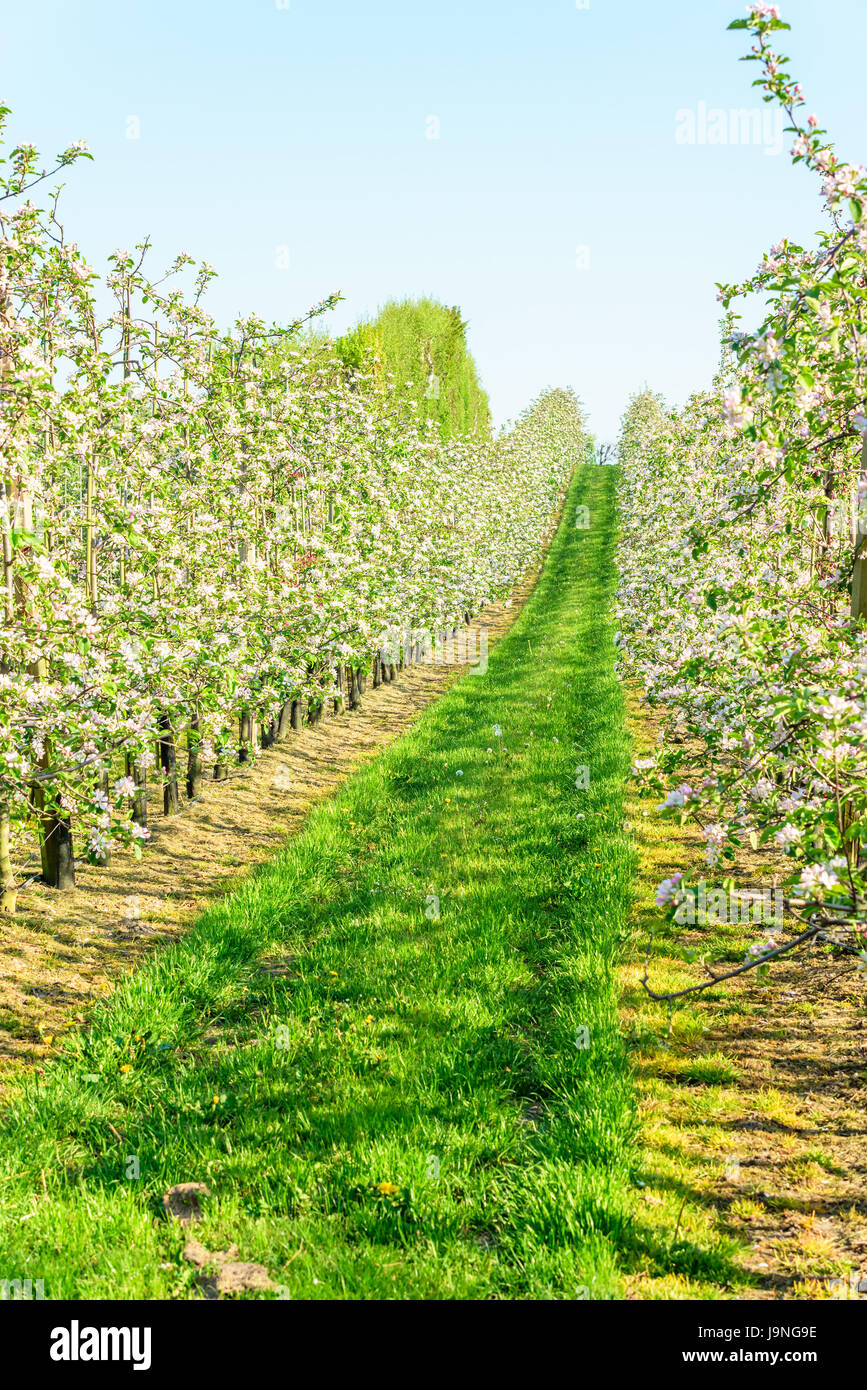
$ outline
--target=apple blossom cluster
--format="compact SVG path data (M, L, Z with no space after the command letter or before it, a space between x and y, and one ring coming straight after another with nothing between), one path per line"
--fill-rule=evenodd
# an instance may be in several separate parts
M704 871L726 869L741 844L790 860L785 903L799 930L866 959L867 859L867 587L860 584L867 490L867 175L861 167L839 162L815 116L803 117L804 95L773 46L774 31L786 28L775 5L752 5L749 18L730 27L750 30L763 95L784 107L793 139L792 158L817 173L828 222L812 248L781 239L745 284L719 287L725 313L722 367L711 391L694 395L680 411L647 390L632 398L623 422L620 445L622 520L617 643L622 672L641 683L647 699L663 716L658 753L634 772L663 795L662 814L699 824L706 844ZM746 294L761 297L763 322L755 332L741 331L732 306ZM658 903L674 905L690 878L685 869L660 886Z
M328 344L305 332L306 319L282 328L250 315L221 332L203 306L214 268L183 255L155 281L146 274L147 243L110 257L108 312L100 316L96 273L67 236L54 209L38 210L25 195L39 176L36 151L13 150L12 175L0 188L0 432L4 623L0 635L0 882L6 910L13 910L17 843L27 844L37 822L49 838L74 816L77 842L100 860L119 842L140 843L148 834L134 808L145 777L160 777L156 746L188 739L201 764L235 755L244 717L268 723L290 702L336 697L335 672L373 663L382 632L408 619L429 630L451 627L505 591L538 559L571 471L587 450L580 404L570 391L548 390L496 440L444 439L436 426L419 420L403 388L378 370L348 379ZM83 153L74 146L57 158L63 166ZM310 311L312 319L336 302L332 297Z

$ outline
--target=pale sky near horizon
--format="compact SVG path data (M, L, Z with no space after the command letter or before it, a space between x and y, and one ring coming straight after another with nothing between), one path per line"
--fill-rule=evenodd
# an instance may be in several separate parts
M498 423L513 417L546 385L571 385L583 399L598 437L613 439L628 395L646 383L676 403L708 383L719 356L715 281L740 279L753 270L766 247L784 235L806 240L823 222L818 184L803 168L793 168L770 128L751 144L700 143L701 112L757 107L744 33L726 33L727 23L746 12L745 0L589 0L430 0L124 0L44 0L38 8L2 1L0 95L15 111L11 134L49 153L79 138L96 158L69 171L63 205L67 231L98 269L108 252L151 235L159 268L182 249L220 271L209 305L222 323L248 311L289 321L334 290L346 297L327 322L339 332L390 299L427 294L463 309L473 350ZM846 159L867 164L867 126L862 69L867 37L865 0L780 0L794 31L779 40L816 111ZM678 112L696 113L696 144L677 142Z

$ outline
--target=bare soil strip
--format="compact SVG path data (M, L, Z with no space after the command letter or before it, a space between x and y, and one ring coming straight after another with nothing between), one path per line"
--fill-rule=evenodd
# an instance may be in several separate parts
M360 709L326 717L260 754L255 763L234 767L228 781L207 783L202 797L169 820L161 818L155 801L150 822L152 838L140 862L129 852L117 852L109 869L79 863L75 891L61 894L36 882L20 895L19 915L0 922L0 1092L11 1068L46 1058L62 1033L83 1025L89 1004L110 995L113 980L133 969L143 953L174 937L193 921L209 899L228 890L257 864L271 857L300 826L313 805L331 794L358 766L399 737L468 667L424 663L401 670L395 681L366 691ZM541 567L531 570L506 600L483 609L473 620L474 629L487 628L490 649L509 630L535 587Z

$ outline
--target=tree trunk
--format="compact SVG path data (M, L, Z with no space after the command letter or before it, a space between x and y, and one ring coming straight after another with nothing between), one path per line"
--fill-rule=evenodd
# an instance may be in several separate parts
M71 891L75 886L74 852L73 839L70 824L68 819L49 812L42 820L42 827L44 851L43 858L43 875L48 885L61 891Z
M164 716L160 722L163 731L159 746L160 750L160 762L165 778L163 792L164 814L170 816L177 814L180 808L176 763L176 749L174 737L168 717Z
M861 518L856 529L856 547L851 590L851 616L855 621L867 619L867 536L862 535ZM865 437L862 447L861 460L861 481L867 480L867 437Z
M0 915L14 915L17 907L17 888L15 884L10 851L10 818L7 804L3 802L0 806Z
M349 709L354 710L360 708L361 702L361 698L358 679L358 674L354 666L350 665L347 669L348 677L348 697Z
M147 828L147 769L142 763L135 763L131 764L127 759L127 774L131 775L136 784L137 789L132 798L133 820L143 828Z
M314 725L319 722L323 714L325 703L324 698L315 695L308 701L307 714L307 724ZM311 670L310 675L316 675L315 671Z
M74 855L73 840L69 818L60 814L60 808L52 802L51 791L47 792L43 784L35 783L33 797L39 823L42 878L47 885L62 891L71 891L75 886ZM41 762L47 766L48 757L47 750Z
M867 618L867 556L859 553L854 564L851 594L851 616L857 620Z
M109 800L109 806L111 802L110 779L110 774L107 768L101 777L101 790L103 794ZM109 867L111 863L111 850L107 849L101 861L102 867Z
M190 800L196 799L202 794L203 772L200 748L201 744L199 716L195 716L191 721L187 737L187 746L188 752L186 786L187 795Z
M240 716L239 725L239 738L238 763L243 764L250 762L252 758L253 721L249 713L245 712Z
M304 710L303 707L303 701L299 699L292 702L291 707L291 725L293 730L300 731L302 727Z
M287 701L282 705L277 725L276 736L276 740L280 741L286 738L293 726L292 719L292 714L294 702Z

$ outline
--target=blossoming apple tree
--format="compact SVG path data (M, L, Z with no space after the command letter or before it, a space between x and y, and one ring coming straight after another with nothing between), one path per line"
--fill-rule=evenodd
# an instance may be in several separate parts
M731 28L748 31L762 99L780 104L787 117L793 160L817 174L828 222L812 248L780 240L746 283L718 287L726 318L722 366L711 391L693 396L681 411L667 411L661 399L646 391L631 400L621 436L623 527L618 643L624 672L639 679L663 722L658 752L635 767L639 779L664 793L663 815L698 824L706 844L706 873L724 874L740 846L787 859L786 906L795 927L784 939L758 943L739 970L766 964L785 953L831 949L867 968L867 755L867 627L867 513L867 172L839 158L774 43L784 25L776 5L758 4ZM660 886L657 902L675 915L696 876L682 869ZM734 308L745 295L759 296L766 308L757 331L742 331ZM709 965L707 980L682 993L707 987L720 973Z
M87 152L73 145L45 172L32 146L13 148L0 192L0 426L3 622L0 638L0 908L11 913L35 853L45 881L61 888L73 883L75 850L105 863L116 845L147 839L147 781L162 787L165 813L200 794L203 776L224 776L230 759L253 757L260 739L266 743L337 700L357 700L367 670L385 680L391 672L379 659L379 634L398 624L431 629L456 625L512 585L538 556L573 464L587 451L579 403L569 391L547 391L506 434L492 441L444 438L438 426L419 422L399 385L377 371L351 377L300 322L282 327L250 315L221 331L204 306L213 269L182 254L161 277L150 275L148 243L114 253L103 287L62 223L56 193L39 209L29 194ZM309 320L333 305L333 297L312 309Z

